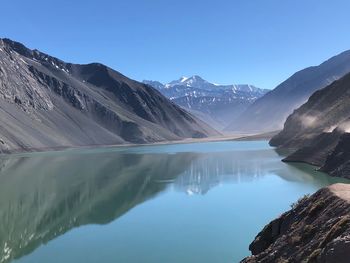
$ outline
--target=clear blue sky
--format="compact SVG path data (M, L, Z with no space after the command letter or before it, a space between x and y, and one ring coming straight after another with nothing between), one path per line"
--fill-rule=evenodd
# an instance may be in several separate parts
M22 1L13 0L1 2L0 37L8 37L67 61L77 63L102 62L130 77L138 80L147 79L159 80L165 82L187 75L197 74L212 82L221 83L251 83L263 88L272 88L296 71L308 66L317 64L334 55L350 48L350 0L179 0L94 0L62 0L58 1L40 0Z

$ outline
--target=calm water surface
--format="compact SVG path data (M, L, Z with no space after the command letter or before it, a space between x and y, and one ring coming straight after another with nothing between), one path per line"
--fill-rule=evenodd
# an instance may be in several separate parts
M222 263L237 262L249 254L248 245L265 224L289 208L291 203L307 193L312 193L323 186L340 181L314 171L313 167L301 164L287 164L280 161L282 157L264 141L246 142L219 142L176 145L113 148L89 150L75 150L51 153L26 154L0 157L0 262L42 263L112 262L125 263Z

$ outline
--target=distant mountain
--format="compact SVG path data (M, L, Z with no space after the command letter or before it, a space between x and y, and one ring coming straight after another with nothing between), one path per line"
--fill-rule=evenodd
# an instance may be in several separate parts
M144 80L143 82L159 90L164 95L178 105L188 110L204 121L219 129L226 127L233 119L241 113L251 104L257 99L264 95L269 90L260 89L251 85L222 85L211 83L196 75L191 77L182 77L167 84L163 84L157 81Z
M0 152L15 151L71 146L115 144L126 143L143 143L170 140L175 140L187 137L204 137L217 134L217 132L179 107L175 105L157 91L149 86L130 79L104 65L97 63L83 65L67 63L36 50L32 50L17 42L6 39L0 39L0 119L3 124L0 128Z
M271 139L270 144L277 147L298 149L298 150L286 158L285 161L303 161L323 168L320 169L331 174L331 175L350 178L350 147L348 147L350 140L350 73L327 87L314 93L306 103L296 110L288 117L283 130Z
M350 72L350 51L346 51L332 58L317 66L307 68L296 73L271 91L256 101L250 106L236 119L225 129L227 130L245 132L263 132L282 129L286 118L297 108L307 101L310 95L316 91L325 87Z

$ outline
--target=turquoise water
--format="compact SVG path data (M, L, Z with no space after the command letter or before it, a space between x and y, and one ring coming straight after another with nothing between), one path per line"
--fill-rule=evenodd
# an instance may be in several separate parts
M248 246L263 226L289 208L291 203L307 193L312 193L323 186L340 181L315 171L313 167L302 164L287 164L280 161L282 157L264 141L219 142L154 146L109 148L15 155L0 157L0 262L42 263L71 262L170 263L237 262L249 254Z

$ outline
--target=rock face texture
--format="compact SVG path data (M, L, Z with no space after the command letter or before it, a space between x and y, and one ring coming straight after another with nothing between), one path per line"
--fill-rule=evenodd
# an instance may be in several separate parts
M6 39L0 39L0 119L2 123L0 127L0 152L8 152L68 146L155 142L165 140L175 140L187 137L204 137L217 134L215 130L172 103L157 91L149 86L130 79L104 65L97 63L82 65L67 63L36 50L32 50L19 43Z
M285 213L267 225L257 236L251 244L249 248L253 255L241 261L245 263L283 262L298 263L302 262L337 263L344 263L349 262L350 254L350 186L346 184L336 184L320 190L310 197L301 199L295 204L293 209Z
M348 128L348 120L350 116L350 74L347 75L323 89L316 92L310 97L308 101L290 115L285 122L283 130L270 141L270 144L274 146L291 147L298 147L304 145L322 133L331 133L338 126L340 131L346 132L350 126Z
M297 108L304 103L305 103L312 93L327 86L350 72L350 51L346 51L332 58L317 66L307 68L296 73L273 90L254 102L247 110L236 119L232 121L232 124L226 129L231 131L260 132L278 130L283 129L283 124L288 116Z
M284 148L293 148L298 150L283 160L286 161L300 161L312 164L321 167L321 170L326 172L333 176L337 176L350 178L350 174L348 168L348 163L350 156L350 148L346 146L349 144L350 112L350 73L339 80L333 83L327 87L314 93L306 103L296 110L288 117L283 130L271 139L270 145Z
M327 173L332 176L335 176L345 178L350 178L350 135L349 133L345 133L340 137L338 142L333 151L328 155L326 160L322 167L321 166L321 170Z
M302 146L297 150L282 160L288 162L304 162L315 166L322 167L328 159L328 156L334 152L336 147L339 143L340 139L344 133L338 130L334 130L333 132L329 133L322 133L303 146Z
M157 81L149 81L145 80L144 83L148 84L160 91L164 95L176 104L190 112L207 123L220 130L226 127L232 120L234 118L240 115L248 106L268 92L268 90L258 88L252 85L245 84L233 85L223 85L211 83L203 79L199 76L196 75L191 77L183 77L178 80L175 80L167 84L163 84Z

